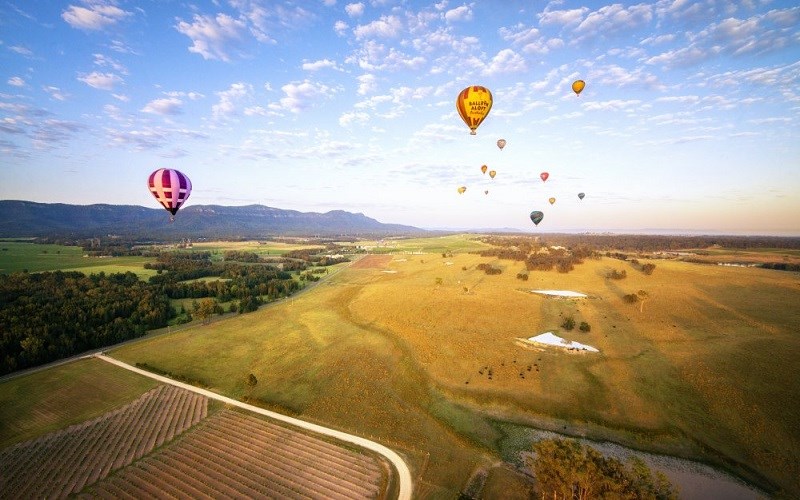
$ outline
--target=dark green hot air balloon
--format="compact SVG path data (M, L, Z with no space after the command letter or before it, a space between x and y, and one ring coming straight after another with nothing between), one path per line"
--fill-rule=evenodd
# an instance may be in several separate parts
M543 212L539 211L532 211L530 215L530 218L533 223L538 226L538 224L542 221L544 216Z

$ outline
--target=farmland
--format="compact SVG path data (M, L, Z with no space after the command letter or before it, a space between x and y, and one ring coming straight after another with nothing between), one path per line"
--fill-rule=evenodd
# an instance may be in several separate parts
M632 448L694 459L725 469L769 491L800 492L797 482L800 444L795 422L800 421L800 368L795 361L800 354L800 283L796 273L753 268L734 268L658 259L653 274L641 273L640 265L607 257L585 260L569 272L527 271L523 262L468 253L489 247L467 236L402 241L379 256L368 256L326 280L309 293L209 325L148 339L113 350L111 355L129 363L141 363L197 381L225 395L378 440L403 454L417 474L415 490L420 497L454 496L464 489L475 470L489 470L485 491L525 490L518 475L495 467L498 460L520 465L519 452L531 448L524 429L532 427L624 444ZM598 348L600 353L572 353L558 349L527 349L516 341L548 331ZM530 293L532 289L574 290L589 295L584 299L553 298ZM564 329L566 317L592 326L586 331ZM623 297L643 291L637 303L627 303ZM249 372L259 379L256 387L246 384ZM624 271L624 279L609 279L611 273ZM490 276L481 264L502 271Z

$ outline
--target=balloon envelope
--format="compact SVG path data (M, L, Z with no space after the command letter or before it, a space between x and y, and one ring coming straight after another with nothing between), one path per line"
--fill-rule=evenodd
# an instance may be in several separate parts
M484 191L485 195L488 195L488 192L490 191L486 190L485 189L485 193Z
M496 172L495 170L491 170L489 173L489 174L492 179L496 176Z
M548 200L551 205L555 204L556 198L552 197Z
M572 90L578 95L581 93L585 86L585 82L582 80L576 80L572 85Z
M487 165L482 165L481 168L482 173L485 174L488 168Z
M501 151L505 146L506 144L506 140L504 139L500 139L497 141L497 145Z
M544 216L543 212L539 211L532 211L530 214L530 218L533 223L538 226L538 224L542 221Z
M549 176L549 173L547 172L543 172L540 174L540 178L541 178L543 182L547 180Z
M579 199L581 199L581 200L585 197L585 193L582 192L578 194Z
M474 85L463 89L458 95L456 101L456 108L460 116L465 123L471 130L470 135L476 135L476 130L488 114L491 109L493 102L492 94L486 87Z
M161 168L151 173L148 179L148 188L159 203L172 215L170 220L174 220L174 216L190 195L192 187L191 182L186 175L177 170Z
M466 191L466 187L464 186L462 186L458 188L458 193L460 194L462 194Z

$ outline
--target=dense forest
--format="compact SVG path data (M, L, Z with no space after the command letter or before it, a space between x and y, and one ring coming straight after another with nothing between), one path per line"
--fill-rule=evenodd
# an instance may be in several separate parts
M157 274L144 283L134 273L85 275L79 272L14 273L0 277L0 375L49 362L144 335L149 330L164 327L173 322L191 321L193 312L204 321L211 314L224 312L221 303L228 303L228 311L244 313L256 310L261 304L287 296L300 289L304 281L316 281L321 267L348 260L341 256L331 257L313 252L301 252L267 261L253 252L227 252L221 261L213 261L211 252L173 251L154 253L154 262L145 264L145 268L156 270ZM154 251L136 249L124 244L105 246L91 243L91 248L104 255L109 251L125 255ZM177 310L171 304L171 299L197 299L192 311ZM295 279L292 273L296 272L306 271Z

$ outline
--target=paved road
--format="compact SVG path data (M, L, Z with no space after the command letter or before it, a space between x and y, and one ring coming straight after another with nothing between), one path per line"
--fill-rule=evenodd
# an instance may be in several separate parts
M378 453L383 456L393 464L398 473L399 485L398 500L410 500L412 492L412 478L409 468L402 458L394 451L376 442L340 431L304 421L241 402L237 400L203 389L143 370L102 354L98 353L94 357L167 384L171 384L229 404L308 430L354 444Z

